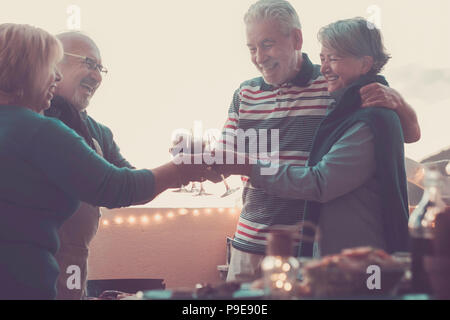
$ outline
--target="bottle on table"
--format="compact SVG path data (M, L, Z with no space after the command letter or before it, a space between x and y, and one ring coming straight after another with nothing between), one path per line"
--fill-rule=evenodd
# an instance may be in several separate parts
M410 216L408 224L411 241L411 256L412 262L411 266L412 276L412 289L417 293L421 293L432 294L432 289L430 280L425 269L424 257L434 255L434 248L433 243L435 236L436 219L439 214L445 212L446 206L442 198L442 176L436 167L430 167L425 169L424 187L425 186L423 197Z

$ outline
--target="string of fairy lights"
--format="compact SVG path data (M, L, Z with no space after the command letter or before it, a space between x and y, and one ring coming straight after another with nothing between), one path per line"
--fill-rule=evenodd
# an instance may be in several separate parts
M200 217L201 215L208 216L215 214L227 214L234 216L240 212L240 209L236 208L213 208L191 209L182 208L180 209L175 209L164 213L158 212L147 214L131 214L127 215L115 214L115 217L108 218L108 214L104 214L101 220L101 226L106 227L113 225L120 226L125 226L140 225L142 226L154 224L159 224L178 218L176 217L191 215L194 217Z

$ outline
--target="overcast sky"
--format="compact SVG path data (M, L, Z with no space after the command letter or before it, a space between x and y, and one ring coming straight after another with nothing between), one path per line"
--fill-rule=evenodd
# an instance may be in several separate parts
M92 116L112 129L124 156L137 166L150 168L160 165L169 159L168 148L173 129L192 127L195 120L202 120L205 129L222 127L234 91L242 81L258 76L258 72L250 62L242 17L253 0L199 0L149 1L139 0L117 1L96 0L84 1L46 0L34 1L1 1L0 21L33 24L55 33L79 26L96 41L102 53L103 63L110 71L92 100L88 111ZM450 0L411 1L407 0L385 1L346 0L290 1L299 13L303 28L304 50L316 64L320 49L316 36L320 27L339 19L362 16L380 24L386 47L393 57L386 67L384 73L393 88L397 88L417 112L422 129L421 142L406 146L406 155L419 160L428 154L449 145L450 95ZM80 9L80 20L70 8L72 4ZM223 186L215 186L222 191Z

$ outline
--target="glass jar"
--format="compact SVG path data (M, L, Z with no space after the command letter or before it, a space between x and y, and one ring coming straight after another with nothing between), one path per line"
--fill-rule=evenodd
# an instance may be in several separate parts
M267 256L263 259L261 266L263 274L265 294L268 297L278 299L288 299L294 295L295 285L299 271L299 261L292 255L293 245L292 232L286 231L271 231L268 236Z

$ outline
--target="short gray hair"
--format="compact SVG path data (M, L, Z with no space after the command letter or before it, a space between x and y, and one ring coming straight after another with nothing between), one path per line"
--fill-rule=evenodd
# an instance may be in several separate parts
M255 3L251 5L244 17L244 21L247 25L256 21L261 21L267 19L273 19L277 20L282 28L282 32L286 34L286 35L290 33L290 31L296 28L301 29L301 25L299 17L296 11L293 7L288 1L282 0L260 0Z
M326 47L331 48L344 55L349 55L357 57L370 56L374 59L374 64L372 68L368 73L371 74L377 74L380 72L391 57L387 52L383 44L382 36L380 30L374 25L365 19L360 17L350 19L340 20L321 28L318 34L318 38L321 44Z

